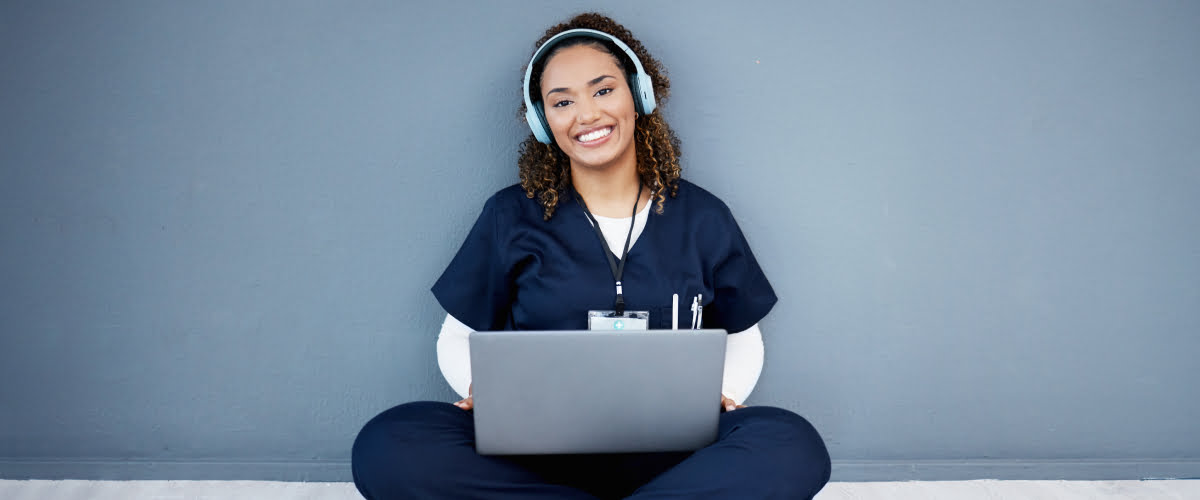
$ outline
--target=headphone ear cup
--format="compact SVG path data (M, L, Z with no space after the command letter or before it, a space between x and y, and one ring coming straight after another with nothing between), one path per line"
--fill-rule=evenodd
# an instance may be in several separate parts
M552 143L552 135L549 129L548 123L545 119L541 101L533 103L527 110L526 115L526 120L536 140L541 143L546 144Z
M652 79L647 73L638 73L637 76L638 83L636 91L637 91L640 105L643 115L650 115L656 108L656 104Z

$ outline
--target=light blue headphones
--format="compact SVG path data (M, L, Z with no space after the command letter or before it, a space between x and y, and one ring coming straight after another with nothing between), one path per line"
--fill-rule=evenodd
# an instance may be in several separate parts
M558 34L549 39L536 51L528 65L524 80L524 95L526 110L526 120L537 140L547 145L554 141L544 113L543 104L540 97L535 100L530 94L530 82L534 66L558 43L568 38L585 37L611 42L626 54L633 63L636 73L629 81L630 89L634 97L635 110L644 116L652 113L656 107L652 80L646 72L635 53L625 43L613 36L600 31L589 29L571 29Z

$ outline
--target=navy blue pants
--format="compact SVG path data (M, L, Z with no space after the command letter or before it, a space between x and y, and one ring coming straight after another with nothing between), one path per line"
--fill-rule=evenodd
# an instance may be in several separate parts
M359 433L352 450L352 468L355 485L367 500L406 499L593 499L597 498L754 499L811 499L830 479L830 458L821 437L809 422L791 411L770 407L749 407L721 414L718 441L696 452L617 454L516 456L482 456L475 452L473 414L445 402L413 402L390 408L369 421Z

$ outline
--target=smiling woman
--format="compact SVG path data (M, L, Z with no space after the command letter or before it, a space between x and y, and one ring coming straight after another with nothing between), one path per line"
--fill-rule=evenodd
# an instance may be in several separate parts
M757 381L764 358L759 324L778 299L728 207L717 197L680 177L679 143L657 106L670 92L663 66L622 26L599 14L583 14L547 30L525 70L525 115L532 132L521 146L520 183L492 195L459 251L432 289L448 314L438 341L438 362L447 379L465 398L457 403L423 402L403 404L382 413L366 424L353 444L352 469L358 489L366 498L812 498L830 478L830 459L820 435L803 417L782 408L740 406ZM713 394L713 414L721 408L717 441L694 452L498 456L476 454L468 344L471 330L582 330L592 328L593 313L612 304L613 310L599 311L606 318L636 318L644 329L665 329L688 323L729 332L721 394ZM672 305L674 295L693 299L692 313Z
M654 108L670 97L670 81L665 69L626 28L605 16L587 12L550 28L536 44L545 53L531 61L527 68L528 80L526 115L540 113L545 102L544 116L553 132L553 140L539 140L536 131L522 143L518 162L521 185L530 197L537 197L544 209L546 220L553 215L561 198L572 185L572 175L582 174L571 168L571 150L577 149L568 129L555 128L578 116L579 110L560 109L558 91L574 88L576 92L590 91L586 105L605 106L610 116L601 118L613 122L618 116L629 120L621 127L627 140L606 147L634 157L621 157L621 165L633 165L637 176L648 189L647 199L654 200L656 213L661 213L667 196L677 196L680 174L680 141L665 120ZM606 39L583 36L564 38L548 46L548 40L567 31L580 29L593 30L611 35L622 43L628 51ZM561 97L567 109L581 101L576 97ZM630 108L617 114L613 107L626 105ZM634 97L631 83L636 84L640 95ZM546 74L547 68L552 69L549 80ZM639 69L645 81L638 80ZM558 57L568 51L568 57ZM571 81L571 77L584 80Z
M603 179L630 179L636 182L636 156L631 144L633 140L637 115L629 86L623 76L619 78L612 75L623 75L613 55L590 45L578 45L557 52L550 57L542 76L543 88L550 88L543 96L545 118L553 134L554 142L570 160L571 172L579 185L590 186ZM613 217L621 217L623 208L596 205L591 208L597 214Z

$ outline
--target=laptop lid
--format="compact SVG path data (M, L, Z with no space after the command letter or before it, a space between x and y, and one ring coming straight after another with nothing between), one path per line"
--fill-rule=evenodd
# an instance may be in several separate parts
M696 450L716 441L726 341L725 330L593 331L526 331L472 332L470 341L476 447L480 454L549 454L674 451Z

